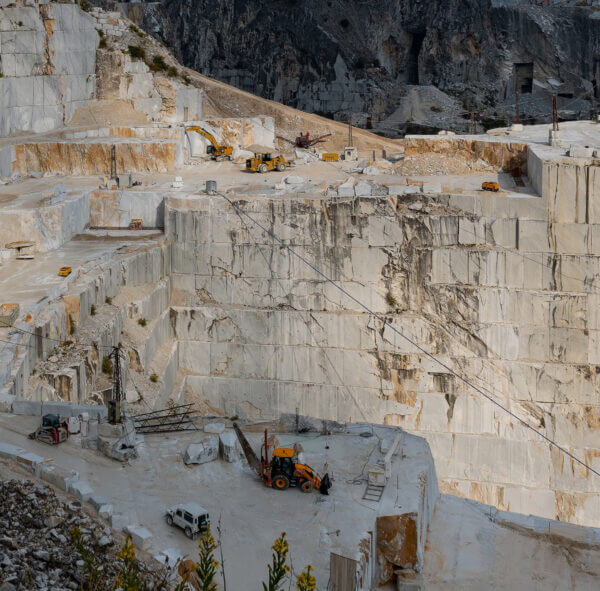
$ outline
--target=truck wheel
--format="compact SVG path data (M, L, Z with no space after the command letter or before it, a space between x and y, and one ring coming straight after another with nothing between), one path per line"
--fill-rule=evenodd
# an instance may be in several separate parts
M168 515L167 514L166 521L169 526L172 526L173 524L173 520L172 516Z
M278 171L283 172L285 170L286 166L284 163L280 162L277 166Z
M284 490L288 488L289 486L289 479L284 475L279 475L279 476L274 477L272 486L278 490Z
M301 483L300 488L301 486L301 491L305 493L309 493L312 492L313 488L313 484L309 480L305 480Z
M264 163L260 165L258 170L259 170L260 173L264 173L268 172L268 166Z
M185 533L188 538L193 539L193 534L191 529L189 526L185 528Z

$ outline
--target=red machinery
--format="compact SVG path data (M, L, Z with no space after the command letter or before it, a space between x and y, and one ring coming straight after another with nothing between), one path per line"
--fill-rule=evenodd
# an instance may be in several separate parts
M277 139L287 142L299 148L303 149L307 149L319 143L323 142L326 138L331 136L333 134L329 133L315 138L311 138L309 131L305 133L301 132L299 136L297 136L295 140L291 140L287 138L281 136L277 136Z
M68 426L66 422L61 420L57 415L48 414L43 416L42 421L42 425L35 430L34 432L29 434L29 438L37 440L51 445L55 445L63 442L67 440L69 435Z

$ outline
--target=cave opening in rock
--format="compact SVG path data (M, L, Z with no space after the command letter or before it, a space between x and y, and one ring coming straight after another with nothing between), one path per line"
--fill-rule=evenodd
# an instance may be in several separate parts
M533 90L533 72L534 66L533 62L529 62L525 63L514 63L515 71L515 89L519 91L522 94L530 94Z
M420 31L418 32L412 33L411 45L408 57L407 70L407 80L408 84L420 85L419 76L419 57L425 36L425 31Z

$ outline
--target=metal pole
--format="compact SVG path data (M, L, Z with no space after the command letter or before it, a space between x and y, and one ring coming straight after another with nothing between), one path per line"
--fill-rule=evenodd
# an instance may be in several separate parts
M517 124L520 123L519 110L519 94L520 94L518 90L515 90L515 121L513 121Z
M110 175L113 180L117 178L116 165L116 146L112 144L111 149L111 162Z
M553 94L553 131L558 131L559 129L558 122L557 101L557 96Z

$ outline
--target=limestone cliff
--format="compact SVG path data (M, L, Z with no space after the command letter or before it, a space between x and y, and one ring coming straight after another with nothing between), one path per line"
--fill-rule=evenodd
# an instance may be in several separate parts
M267 3L257 0L217 1L166 0L160 3L122 4L123 10L146 30L172 48L177 58L189 67L253 93L302 109L344 120L350 115L363 124L369 115L374 122L386 119L401 104L411 85L432 85L459 98L464 108L483 111L490 117L512 114L515 86L522 91L521 108L539 119L549 116L549 101L532 100L531 92L559 93L561 103L568 111L590 107L572 98L594 96L599 75L600 25L595 11L566 2L554 2L552 7L539 7L526 0L396 0L389 2L346 0L279 0Z

